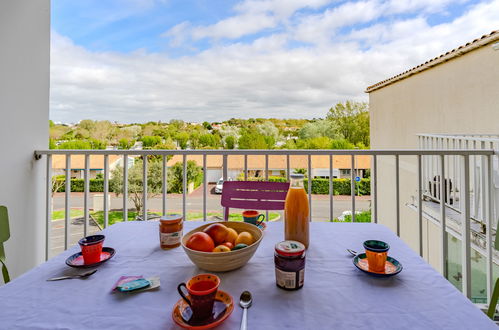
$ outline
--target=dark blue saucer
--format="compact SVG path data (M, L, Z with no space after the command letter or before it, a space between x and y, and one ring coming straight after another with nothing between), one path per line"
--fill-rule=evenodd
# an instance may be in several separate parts
M354 257L352 261L357 268L363 272L375 277L379 277L384 278L393 276L401 272L403 268L402 264L392 257L388 256L385 265L385 272L374 272L369 270L368 267L367 258L365 253L361 253Z

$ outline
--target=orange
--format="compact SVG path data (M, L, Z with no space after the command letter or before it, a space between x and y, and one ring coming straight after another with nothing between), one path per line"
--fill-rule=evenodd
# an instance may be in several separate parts
M188 239L186 243L186 247L190 248L190 249L199 251L208 252L212 252L212 251L215 247L215 245L213 239L207 234L203 232L199 232L195 233Z
M233 246L238 236L238 234L236 230L232 228L228 228L228 232L226 237L225 238L226 242L229 242L233 244Z
M252 244L253 243L253 239L252 235L248 232L240 232L235 242L236 247L239 244L247 244L248 246Z

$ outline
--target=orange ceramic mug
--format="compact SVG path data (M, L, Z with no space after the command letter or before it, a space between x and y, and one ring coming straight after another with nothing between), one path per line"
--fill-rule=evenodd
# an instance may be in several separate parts
M192 318L195 320L203 320L211 317L216 296L217 291L220 284L220 279L218 276L211 274L200 274L193 277L186 283L180 283L177 288L178 292L184 300L190 307L193 313ZM188 296L182 291L182 287L186 288L188 292Z
M385 266L387 258L387 254L390 247L387 243L377 240L368 240L363 243L365 251L367 258L369 271L376 272L385 272Z

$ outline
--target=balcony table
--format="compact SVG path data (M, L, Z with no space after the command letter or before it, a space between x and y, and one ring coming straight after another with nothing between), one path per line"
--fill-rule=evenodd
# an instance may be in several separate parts
M235 271L219 274L222 280L220 288L233 296L236 306L232 314L218 329L239 329L242 312L237 304L241 291L248 289L253 293L253 305L249 310L248 324L250 329L496 329L495 325L476 307L390 230L385 226L366 223L311 223L311 247L307 252L304 288L297 291L285 291L276 287L273 256L275 243L283 239L283 222L269 223L264 238L258 250L246 266ZM97 272L88 279L47 282L46 279L75 272L65 265L65 259L80 249L75 246L35 268L6 285L0 287L0 329L178 329L171 317L172 307L179 298L176 288L178 284L203 271L193 265L181 247L163 252L159 246L157 221L118 223L105 229L106 240L104 245L115 248L116 256L99 267ZM373 278L356 269L346 248L363 251L362 242L368 239L379 239L388 242L391 247L389 253L403 264L404 270L396 276L387 279ZM161 276L160 290L127 295L110 293L111 287L121 275ZM185 222L184 233L203 223L197 222Z

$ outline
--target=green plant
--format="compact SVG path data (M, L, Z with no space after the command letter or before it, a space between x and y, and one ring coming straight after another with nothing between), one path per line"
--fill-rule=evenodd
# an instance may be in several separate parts
M371 212L370 210L368 211L363 211L355 215L355 222L362 222L366 223L371 222ZM333 219L332 222L352 222L352 216L350 215L345 215L344 218L344 220L342 221L337 218Z

